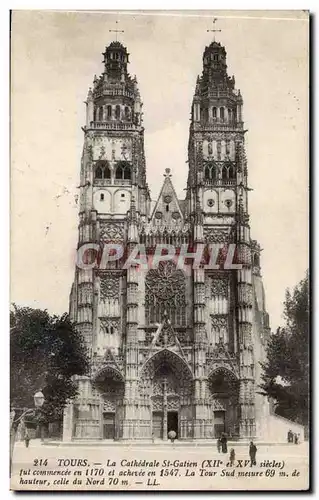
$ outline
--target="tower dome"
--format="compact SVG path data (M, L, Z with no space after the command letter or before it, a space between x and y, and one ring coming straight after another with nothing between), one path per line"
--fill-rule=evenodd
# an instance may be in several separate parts
M126 48L121 43L117 41L113 41L107 46L103 55L104 57L105 71L111 79L117 80L121 80L121 75L126 74L127 72L127 65L129 62L129 55Z

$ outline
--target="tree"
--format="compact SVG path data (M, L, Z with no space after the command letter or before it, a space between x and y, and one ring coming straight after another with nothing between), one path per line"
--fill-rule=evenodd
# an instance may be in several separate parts
M45 397L45 403L41 409L39 421L46 424L56 421L61 420L66 402L76 396L77 392L76 384L73 380L73 375L86 375L89 365L89 360L87 350L82 337L76 330L67 314L60 316L52 316L46 311L13 305L10 315L11 330L10 335L10 388L11 406L18 408L30 408L34 406L33 397L36 392L41 389Z
M305 277L294 289L292 293L287 289L284 305L285 328L277 328L277 333L271 336L267 348L267 355L266 362L261 364L263 369L261 389L263 394L269 396L275 401L277 414L295 421L308 427L309 415L309 278L307 272Z

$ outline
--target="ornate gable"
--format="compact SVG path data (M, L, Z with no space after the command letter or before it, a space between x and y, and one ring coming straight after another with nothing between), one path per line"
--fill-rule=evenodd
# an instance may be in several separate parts
M174 188L171 179L170 169L167 168L164 175L165 179L157 201L154 208L149 225L160 226L164 226L168 229L173 228L180 228L184 222L184 218L182 210Z
M157 331L155 333L149 349L149 357L157 351L165 349L171 350L177 353L185 360L185 357L179 341L175 331L167 315L165 315L164 320L158 327Z

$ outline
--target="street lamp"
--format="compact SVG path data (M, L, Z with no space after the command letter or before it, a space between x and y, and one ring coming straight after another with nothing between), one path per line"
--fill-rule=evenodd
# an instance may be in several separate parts
M43 406L45 399L43 394L40 389L40 391L36 392L34 396L34 404L36 408L39 408Z
M35 410L32 408L19 408L13 407L11 411L11 418L10 441L10 475L11 477L12 460L17 431L19 424L24 417L29 413ZM35 408L40 408L44 405L45 398L41 390L40 390L35 393L33 398L34 400L34 404ZM17 418L14 417L18 414Z

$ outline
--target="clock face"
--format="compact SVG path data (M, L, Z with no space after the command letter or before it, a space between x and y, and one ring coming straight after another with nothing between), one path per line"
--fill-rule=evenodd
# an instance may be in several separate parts
M224 189L220 191L219 204L219 208L220 212L234 212L235 210L235 193L233 190L229 189Z

